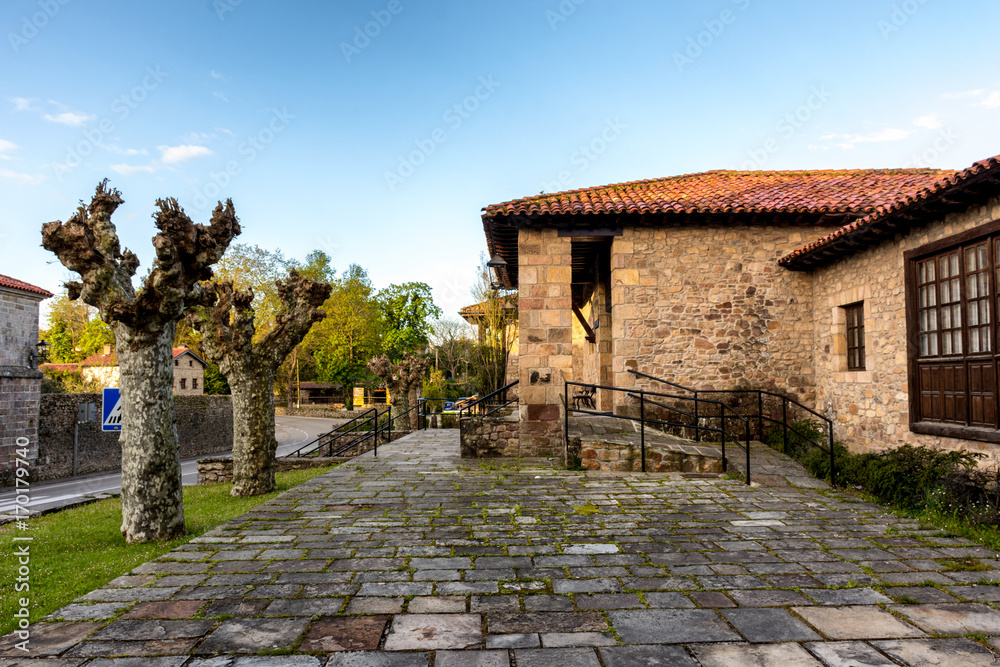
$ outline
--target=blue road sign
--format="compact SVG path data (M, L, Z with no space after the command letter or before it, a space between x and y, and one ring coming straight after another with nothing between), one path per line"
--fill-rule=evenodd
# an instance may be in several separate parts
M120 392L120 388L104 388L103 393L102 416L102 431L121 431L122 427L122 408Z

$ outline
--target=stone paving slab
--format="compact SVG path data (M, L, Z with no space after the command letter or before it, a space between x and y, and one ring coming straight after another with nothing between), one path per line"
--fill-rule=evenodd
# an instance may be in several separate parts
M780 486L747 486L736 480L682 478L668 474L597 474L558 470L551 461L462 461L455 431L419 432L349 462L278 497L32 623L28 655L16 648L17 635L0 638L0 667L272 667L372 667L527 666L778 665L782 666L993 665L993 652L1000 648L1000 555L818 484L794 485L795 467L770 449L760 458L760 472L785 480ZM950 571L942 562L958 557L986 566L980 571Z

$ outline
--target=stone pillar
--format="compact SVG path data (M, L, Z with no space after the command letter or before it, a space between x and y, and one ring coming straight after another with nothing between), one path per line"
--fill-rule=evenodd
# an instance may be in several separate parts
M636 387L636 378L627 369L639 370L640 340L631 333L639 319L647 315L641 314L636 304L636 298L640 283L640 279L634 249L634 229L626 228L623 235L614 239L611 252L611 281L612 307L611 326L612 368L613 386L628 389ZM619 411L619 407L629 403L626 393L615 391L613 399L615 412Z
M519 337L520 451L523 456L550 456L563 454L563 403L564 382L573 379L572 306L572 250L570 238L560 238L555 229L519 230Z

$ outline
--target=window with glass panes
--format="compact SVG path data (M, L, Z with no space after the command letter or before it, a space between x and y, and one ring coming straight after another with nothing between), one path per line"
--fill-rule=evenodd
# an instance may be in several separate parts
M998 374L996 309L999 305L996 286L1000 278L1000 237L975 238L944 248L941 242L932 245L932 253L918 254L908 253L909 265L908 286L911 312L908 319L911 337L910 370L911 395L914 400L911 409L911 421L998 430L997 383Z
M847 360L847 370L852 371L860 371L865 370L865 341L864 318L864 307L862 302L844 307L846 318Z

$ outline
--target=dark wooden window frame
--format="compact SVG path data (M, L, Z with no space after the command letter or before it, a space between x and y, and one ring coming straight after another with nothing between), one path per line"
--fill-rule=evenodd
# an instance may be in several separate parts
M996 220L979 227L932 242L904 253L905 303L906 311L910 431L917 433L977 441L1000 443L1000 344L1000 324L998 318L1000 304L1000 220ZM920 356L919 308L917 286L917 264L950 251L960 251L960 262L963 350L961 354L946 356L941 354L933 358ZM966 284L965 248L986 242L989 272L990 318L990 351L973 354L968 353L968 320ZM956 394L963 397L962 406L965 416L964 423L935 421L922 415L921 372L936 364L952 367L951 371L965 377L961 391L950 390L952 397ZM974 424L969 417L972 393L980 400L988 396L992 425ZM969 365L980 368L989 367L992 371L992 377L974 392L969 388ZM941 394L950 393L948 389L941 389Z
M847 370L851 372L866 370L865 335L864 302L859 302L841 307L845 310L847 350Z

